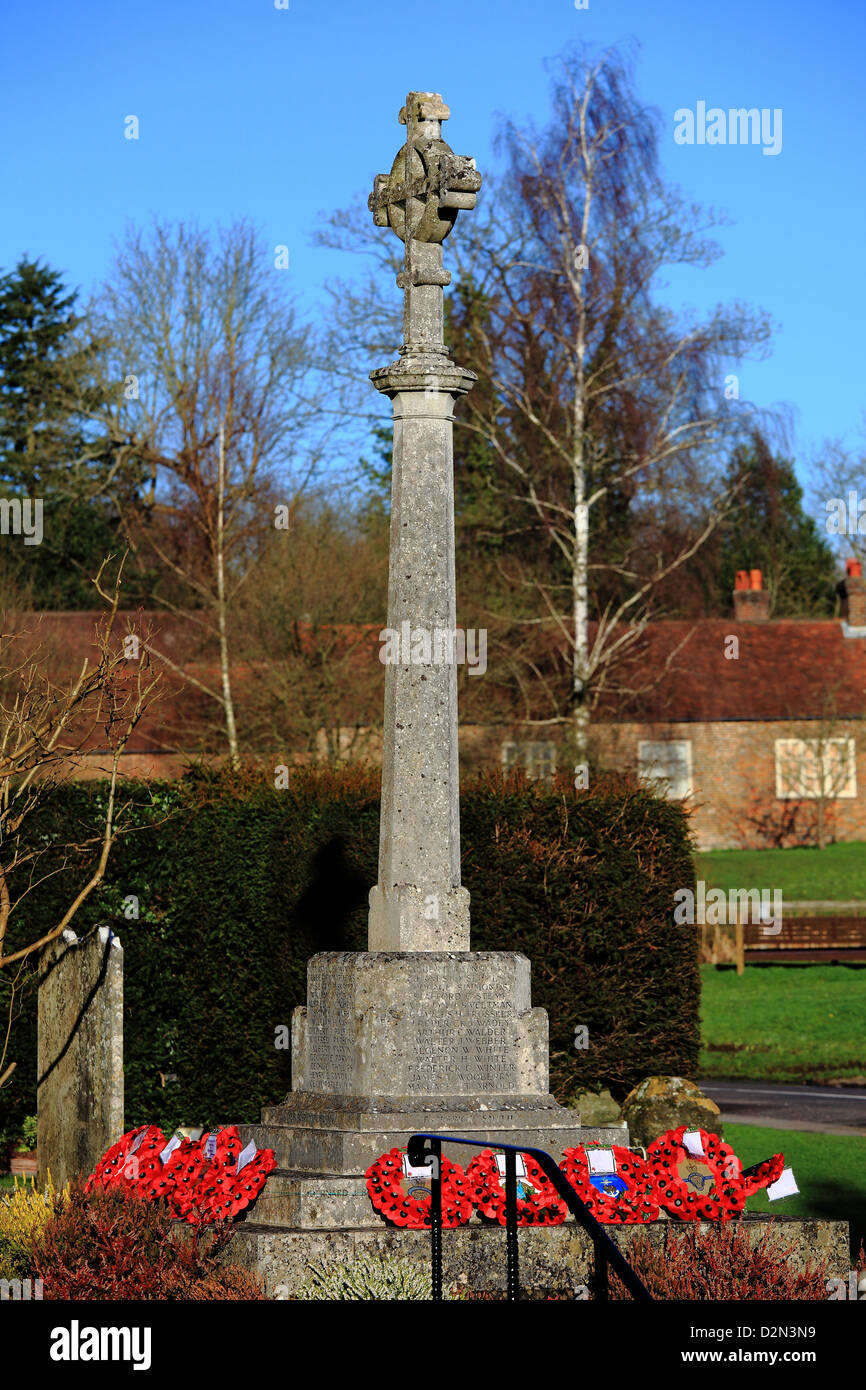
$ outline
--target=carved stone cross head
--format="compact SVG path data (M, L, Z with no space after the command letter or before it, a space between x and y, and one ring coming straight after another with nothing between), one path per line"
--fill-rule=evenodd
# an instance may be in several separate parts
M368 202L377 226L389 226L402 241L412 240L422 243L442 243L452 229L458 210L474 208L481 180L473 158L455 155L441 136L441 124L451 113L438 93L411 92L399 114L399 121L407 126L407 141L397 154L389 175L377 175Z

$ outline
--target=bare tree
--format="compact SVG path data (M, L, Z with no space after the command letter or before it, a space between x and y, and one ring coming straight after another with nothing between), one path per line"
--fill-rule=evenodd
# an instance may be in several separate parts
M777 795L785 804L783 823L789 837L796 836L801 842L805 834L812 835L817 848L825 849L832 834L832 821L836 800L856 795L856 751L852 733L858 722L838 715L839 683L834 686L826 684L820 693L820 715L810 722L809 737L803 738L801 725L793 722L777 741ZM808 825L801 830L796 823L806 809L813 811Z
M815 480L813 486L816 503L816 521L840 559L857 558L862 564L866 563L866 412L859 430L859 440L853 445L842 439L825 440L820 449L814 467Z
M159 682L140 634L120 633L118 612L123 560L111 584L107 579L110 556L92 582L106 609L95 632L93 657L85 657L76 673L63 682L40 634L37 620L28 628L7 608L0 632L0 967L4 972L5 1025L0 1033L0 1084L8 1080L15 1065L7 1060L15 994L26 963L67 928L104 879L111 849L126 828L120 794L120 762L132 733L158 694ZM76 844L52 845L36 833L37 818L59 786L80 771L97 745L108 745L107 796L101 824L94 835ZM70 889L65 906L49 929L36 936L27 929L28 912L43 883L68 871L79 886Z
M501 136L508 163L503 192L506 214L492 209L484 226L475 223L458 249L474 289L467 301L467 325L476 346L475 366L492 389L465 397L463 425L484 440L491 453L490 485L560 561L561 575L552 582L517 570L514 580L535 585L542 612L529 620L555 632L570 655L569 709L555 716L570 720L575 758L587 759L590 716L620 658L642 633L653 611L653 594L696 555L726 512L732 499L721 478L721 459L755 422L745 402L726 397L726 376L749 352L762 351L770 326L740 305L718 309L704 320L680 319L656 300L659 277L670 265L710 266L720 251L704 234L718 220L687 204L661 177L658 161L658 119L636 101L628 57L609 52L592 64L573 52L559 63L553 87L553 120L543 133L508 122Z
M239 761L238 723L232 682L231 613L268 530L288 522L292 509L322 462L336 423L322 412L311 331L301 324L280 272L251 225L241 221L212 235L193 225L156 222L150 237L131 229L107 284L90 308L90 324L101 346L101 397L110 397L110 407L92 407L91 417L109 436L119 474L132 458L148 481L133 510L114 497L140 564L149 559L160 570L154 597L172 611L184 611L199 626L203 642L217 648L219 681L208 684L155 648L153 654L216 704L231 761Z

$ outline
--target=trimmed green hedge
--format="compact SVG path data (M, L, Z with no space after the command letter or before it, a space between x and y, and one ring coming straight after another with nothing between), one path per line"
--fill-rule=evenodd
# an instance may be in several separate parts
M193 775L178 783L134 784L124 790L134 828L112 851L108 884L80 915L76 929L109 922L120 935L125 954L125 1057L127 1125L248 1122L290 1090L290 1052L275 1045L295 1006L305 1001L305 961L317 950L366 949L367 892L378 876L379 774L358 768L328 773L293 773L290 790L276 790L264 773ZM584 1088L607 1086L620 1097L648 1073L695 1075L699 1044L699 979L695 928L673 924L673 891L695 883L687 820L682 808L622 778L599 779L591 791L576 792L566 780L547 788L513 777L469 782L461 794L463 881L471 893L473 948L522 950L532 961L534 1002L550 1015L551 1085L561 1100ZM0 1128L10 1133L35 1106L35 991L23 995L9 1054L19 1062L11 1084L0 1092ZM38 830L60 844L94 833L107 791L102 783L68 785L55 797ZM51 927L58 904L68 902L75 869L44 882L29 907L28 938ZM577 1025L588 1028L588 1048L574 1046Z

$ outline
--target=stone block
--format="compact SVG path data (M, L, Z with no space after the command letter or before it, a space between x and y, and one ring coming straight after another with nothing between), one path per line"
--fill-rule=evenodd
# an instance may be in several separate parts
M370 952L316 954L308 964L307 1007L296 1010L293 1019L293 1092L379 1098L381 1109L392 1109L390 1098L489 1095L547 1095L548 1082L547 1023L545 1011L532 1009L529 959L516 952Z

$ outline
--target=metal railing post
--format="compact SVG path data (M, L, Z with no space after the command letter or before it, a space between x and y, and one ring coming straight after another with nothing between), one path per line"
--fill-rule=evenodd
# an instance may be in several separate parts
M432 1300L442 1302L442 1191L441 1168L441 1142L435 1139L431 1144L432 1156L431 1171L431 1196Z
M507 1277L507 1300L512 1301L519 1301L519 1271L517 1205L516 1152L506 1149L505 1156L506 1227Z

